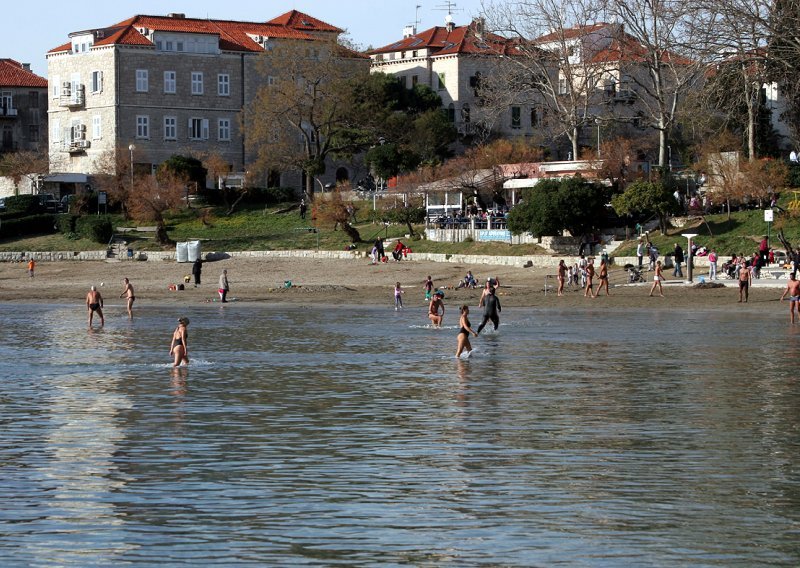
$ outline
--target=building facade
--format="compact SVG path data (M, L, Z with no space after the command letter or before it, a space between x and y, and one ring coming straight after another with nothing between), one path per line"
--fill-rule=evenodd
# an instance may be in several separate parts
M47 80L31 72L28 64L22 64L10 59L0 59L0 153L19 151L39 151L47 148L47 92L48 84Z
M50 138L49 151L51 172L106 173L122 160L130 160L137 172L152 170L176 153L198 157L218 156L235 172L245 171L251 152L241 125L243 112L270 77L264 70L281 61L264 62L277 45L294 44L301 50L320 41L334 41L343 30L299 12L292 11L267 22L245 22L186 18L182 13L163 16L138 15L115 25L71 33L68 42L48 52Z
M482 82L495 71L501 58L517 55L516 42L486 31L484 21L479 18L467 25L456 26L449 15L445 26L439 26L417 33L414 28L406 28L401 40L369 52L372 72L394 75L409 89L420 83L428 86L441 97L443 109L462 135L470 135L481 129L505 136L531 136L540 126L536 111L539 106L527 96L520 97L520 101L511 101L499 108L486 106L480 91Z

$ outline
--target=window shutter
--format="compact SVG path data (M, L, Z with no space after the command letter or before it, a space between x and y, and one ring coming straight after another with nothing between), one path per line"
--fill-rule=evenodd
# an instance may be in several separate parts
M203 119L202 122L202 138L205 140L209 139L209 120L207 119Z

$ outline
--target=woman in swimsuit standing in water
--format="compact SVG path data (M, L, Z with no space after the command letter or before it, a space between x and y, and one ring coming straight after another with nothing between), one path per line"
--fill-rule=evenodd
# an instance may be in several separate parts
M188 365L189 361L188 356L188 336L187 327L189 323L189 319L185 317L178 318L178 326L173 333L169 354L174 356L174 367L178 367L183 362Z
M461 356L462 352L466 350L468 354L471 353L472 349L469 339L469 334L472 333L476 338L478 334L472 329L468 318L469 308L467 305L463 305L460 309L460 327L457 338L457 344L456 359Z

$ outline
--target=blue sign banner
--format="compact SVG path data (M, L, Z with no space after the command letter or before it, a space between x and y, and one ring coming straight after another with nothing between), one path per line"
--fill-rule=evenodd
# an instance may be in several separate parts
M511 232L507 229L483 229L478 231L478 242L495 241L511 241Z

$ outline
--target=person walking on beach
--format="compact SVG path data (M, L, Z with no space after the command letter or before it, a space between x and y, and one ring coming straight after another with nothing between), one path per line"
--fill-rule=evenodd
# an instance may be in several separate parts
M709 280L717 280L717 262L718 258L716 252L712 249L708 256L709 268Z
M683 278L681 266L685 259L684 253L682 247L677 243L675 243L674 248L674 254L673 258L674 264L673 277L679 278Z
M299 209L300 218L305 220L306 216L307 206L304 198L301 198Z
M128 278L123 278L123 282L124 288L122 292L119 297L121 298L125 297L127 304L127 312L130 320L132 317L132 307L135 300L135 295L133 287Z
M29 275L30 278L34 278L34 273L36 264L33 258L31 258L27 264L27 268Z
M589 259L586 268L586 283L584 297L593 297L593 280L595 273L595 271L593 263L593 259Z
M90 328L92 325L94 312L97 312L101 322L101 326L104 326L104 318L102 310L103 304L103 299L101 295L94 285L92 285L86 297L86 302L88 313L88 324Z
M607 296L611 294L609 292L608 269L608 265L606 259L601 259L598 275L600 282L597 290L593 297L595 298L599 295L601 290L605 287Z
M402 295L404 292L401 287L401 283L397 281L394 289L395 311L403 308L402 299Z
M435 328L440 328L444 317L445 309L442 298L443 294L437 291L433 296L430 302L428 317Z
M431 300L432 298L434 286L432 278L429 274L423 284L425 291L425 300Z
M643 264L643 260L645 245L641 237L638 242L636 252L638 263L638 269L641 271Z
M471 333L477 338L478 333L472 330L470 322L468 318L469 312L469 307L466 305L462 305L460 309L460 326L457 338L457 345L456 358L459 358L465 350L469 356L472 350L471 344L469 340L469 334Z
M227 271L228 270L224 269L221 274L219 280L219 292L220 298L222 303L227 303L227 295L229 291L229 283L227 275Z
M192 266L192 274L194 278L194 288L201 284L202 260L198 257L195 261Z
M789 299L790 320L793 325L795 322L796 314L798 311L798 302L800 302L800 281L795 280L795 276L790 274L789 278L789 282L780 299L782 302L788 293Z
M660 296L664 298L662 282L664 278L663 275L663 271L661 261L655 261L655 268L654 281L652 286L650 292L649 296L652 297L654 292L657 286L659 288Z
M177 367L182 363L189 365L188 350L188 336L187 327L190 322L189 318L184 317L178 318L178 325L172 335L169 353L174 359L173 367Z
M491 320L495 331L499 328L499 314L502 310L499 299L496 295L496 291L494 287L490 285L487 295L481 299L481 304L484 309L483 319L477 330L476 336L481 332L487 323Z
M385 252L383 240L381 237L378 237L375 242L375 247L377 248L378 258L378 263L382 262L385 255Z
M558 285L557 292L557 296L563 296L563 292L567 273L567 268L563 259L558 262L559 263L557 271L557 279Z
M739 282L739 298L738 303L742 303L744 297L744 302L747 303L749 298L749 288L752 281L752 276L751 272L747 267L743 265L739 272L738 280Z

